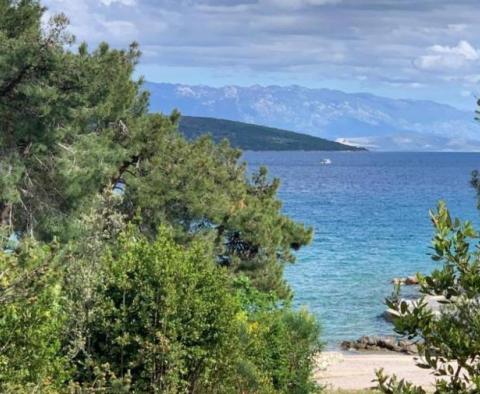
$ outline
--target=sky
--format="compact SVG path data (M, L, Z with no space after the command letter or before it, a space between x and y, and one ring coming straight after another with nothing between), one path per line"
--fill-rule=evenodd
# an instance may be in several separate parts
M126 47L132 40L140 43L143 54L137 73L150 81L216 86L233 85L298 85L315 88L329 88L352 92L366 92L391 97L434 100L470 110L475 106L476 96L480 94L480 13L479 0L43 0L43 4L49 8L45 18L62 11L71 19L70 31L81 41L85 41L93 48L104 40L116 47Z

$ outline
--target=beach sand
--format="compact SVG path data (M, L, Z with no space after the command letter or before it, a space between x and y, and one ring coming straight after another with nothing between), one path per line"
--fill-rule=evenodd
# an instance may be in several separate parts
M375 371L383 367L386 374L396 374L399 379L403 378L417 385L420 385L426 389L431 388L434 383L434 377L429 370L422 369L416 366L414 356L405 355L393 353L381 353L377 354L329 352L325 352L318 356L315 377L319 383L332 390L356 390L372 388L376 386L376 382L372 382L375 378Z

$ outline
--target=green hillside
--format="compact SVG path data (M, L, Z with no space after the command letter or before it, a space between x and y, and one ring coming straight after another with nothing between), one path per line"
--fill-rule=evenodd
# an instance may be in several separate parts
M194 139L206 133L211 134L215 141L219 141L225 138L229 140L232 146L247 150L264 151L268 150L277 151L284 150L335 151L357 151L366 149L354 147L328 140L304 134L268 127L234 121L212 118L200 117L182 116L180 123L180 131L189 139Z

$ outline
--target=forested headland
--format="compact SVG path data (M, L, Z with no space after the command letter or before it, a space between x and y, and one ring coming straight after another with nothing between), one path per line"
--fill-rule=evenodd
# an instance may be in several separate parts
M313 231L283 215L277 195L278 179L270 180L264 168L251 177L240 159L241 153L224 142L217 144L206 137L189 142L178 131L179 114L148 114L148 93L142 89L142 81L131 77L141 55L137 43L124 50L111 49L105 42L93 50L69 35L67 17L58 14L46 27L41 23L45 9L36 0L0 0L0 292L0 391L7 393L105 392L220 393L305 393L317 390L311 375L314 356L320 347L318 322L307 312L291 309L292 294L282 275L284 266L294 261L294 252L309 242Z
M189 139L195 139L207 133L217 142L227 139L231 146L245 150L262 151L291 151L295 150L314 151L365 151L366 149L359 147L344 144L310 135L253 124L229 120L204 117L186 116L182 116L179 125L179 130Z

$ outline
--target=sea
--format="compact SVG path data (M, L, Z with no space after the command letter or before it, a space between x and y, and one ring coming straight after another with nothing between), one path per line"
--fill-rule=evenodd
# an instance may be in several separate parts
M271 176L281 179L279 194L285 215L314 228L313 243L297 252L297 263L287 266L285 275L295 293L294 302L296 307L305 307L318 317L322 326L322 339L328 348L336 348L344 340L356 339L363 335L380 335L393 334L392 326L381 317L385 309L384 299L392 293L392 278L412 275L417 272L428 273L439 264L430 260L433 231L428 211L435 208L440 199L446 202L453 216L480 224L480 219L475 192L469 184L472 170L480 169L480 153L397 153L363 152L246 152L243 156L252 172L262 165L267 166Z

